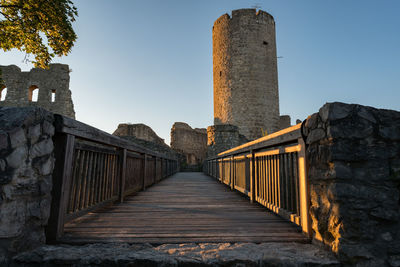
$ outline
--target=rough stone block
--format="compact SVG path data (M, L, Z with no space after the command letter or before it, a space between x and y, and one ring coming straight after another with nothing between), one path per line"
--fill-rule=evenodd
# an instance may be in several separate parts
M324 130L320 128L317 128L313 130L309 133L307 140L307 144L310 144L320 140L326 137L326 134Z
M320 115L322 121L325 122L329 119L331 121L333 121L345 118L350 115L350 113L353 108L353 106L343 103L337 102L333 102L335 103L328 103L323 106L319 111L319 117Z
M31 143L32 144L36 143L39 139L41 134L41 125L39 124L32 126L28 128L28 138L30 139Z
M36 200L32 200L27 203L27 216L32 217L39 219L41 218L41 214L40 201Z
M8 149L9 145L8 142L8 137L7 133L0 131L0 151L3 150L4 150Z
M11 149L12 147L13 149L26 143L26 138L24 130L21 127L10 132L9 133L11 145Z
M51 123L46 120L43 123L43 133L49 136L53 136L55 132L55 128Z
M9 167L15 169L19 168L24 162L27 158L28 154L28 150L26 146L22 146L13 150L11 154L8 156L7 156L6 160Z
M24 226L26 215L26 207L24 201L20 200L15 200L10 202L5 200L1 205L0 212L0 238L10 238L18 236L21 232Z
M54 148L53 143L51 139L46 139L34 145L33 145L30 151L30 156L32 159L38 157L40 157L51 154L52 153Z
M54 160L50 155L38 158L35 158L32 163L32 166L38 171L39 175L43 175L46 176L52 173L54 166Z
M0 160L0 172L5 172L6 168L7 165L5 160L1 159Z
M39 189L41 194L43 195L50 194L52 189L52 178L51 176L47 176L45 177L39 181Z

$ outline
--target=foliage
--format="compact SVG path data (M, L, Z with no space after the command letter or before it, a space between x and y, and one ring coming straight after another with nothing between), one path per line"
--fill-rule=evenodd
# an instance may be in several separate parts
M0 50L8 51L14 48L24 52L28 55L33 54L35 58L33 62L35 66L44 68L48 66L54 56L68 55L77 37L72 27L72 23L78 15L77 10L71 0L0 0Z

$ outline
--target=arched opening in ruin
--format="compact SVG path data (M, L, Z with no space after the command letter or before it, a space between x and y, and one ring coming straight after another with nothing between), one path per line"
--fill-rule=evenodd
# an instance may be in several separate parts
M7 87L4 85L0 85L0 101L5 101L7 93Z
M31 102L37 102L38 100L39 92L39 88L37 87L39 86L33 85L29 87L28 94L28 100Z
M56 98L56 90L54 89L52 90L51 91L51 102L55 102Z

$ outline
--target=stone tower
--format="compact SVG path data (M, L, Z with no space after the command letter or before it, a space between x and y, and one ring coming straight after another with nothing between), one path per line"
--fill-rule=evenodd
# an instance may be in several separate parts
M278 130L279 124L279 99L277 69L275 26L274 18L266 12L259 10L258 12L254 9L240 9L232 11L232 16L225 14L216 20L213 27L213 70L214 92L214 124L231 124L239 127L239 133L251 140L261 137L266 130L268 134Z

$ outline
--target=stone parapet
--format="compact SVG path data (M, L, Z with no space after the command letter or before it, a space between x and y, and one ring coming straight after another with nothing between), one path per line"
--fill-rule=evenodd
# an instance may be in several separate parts
M0 266L6 265L9 256L21 251L32 249L45 242L45 228L47 224L50 212L52 181L52 174L54 166L53 143L54 128L53 124L54 118L53 114L42 109L34 108L14 108L0 107Z
M352 104L336 103L326 103L317 113L308 117L303 126L303 132L307 146L308 176L309 177L311 202L310 211L315 242L324 244L337 253L342 263L360 266L400 266L400 112L375 108Z

